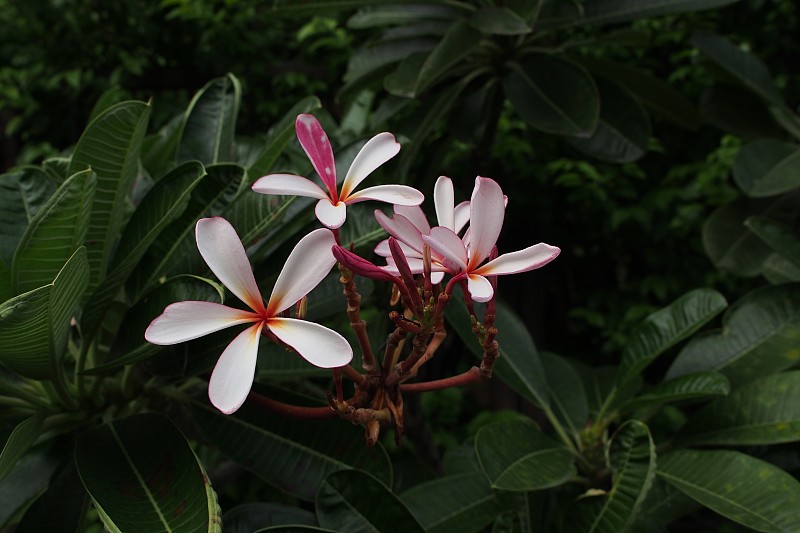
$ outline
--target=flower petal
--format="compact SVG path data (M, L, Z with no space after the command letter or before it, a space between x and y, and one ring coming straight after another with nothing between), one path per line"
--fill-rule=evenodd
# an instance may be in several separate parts
M370 139L362 148L356 156L349 169L342 185L340 198L346 200L363 180L378 167L396 155L400 149L400 144L396 142L394 135L388 132L384 132L377 135Z
M331 368L344 366L352 360L353 352L351 346L340 334L321 325L311 322L288 318L270 318L267 323L270 331L283 342L292 347L296 352L313 365L323 368Z
M304 296L311 292L327 275L336 262L330 248L336 243L333 233L329 230L321 228L311 232L300 240L289 255L277 279L267 307L267 314L271 316L290 307Z
M438 225L457 231L454 226L454 191L452 182L449 177L444 176L440 176L435 183L434 192L434 200L436 213L437 217Z
M397 284L403 283L398 277L399 271L395 273L378 266L350 251L336 244L332 249L332 253L340 263L355 273L362 276L382 281L386 281Z
M430 232L431 227L426 216L419 205L410 206L400 205L395 205L393 209L395 213L403 216L409 220L421 233L426 234Z
M328 194L324 191L316 184L306 178L300 176L287 174L272 174L260 178L253 184L252 189L253 191L264 194L287 195L310 197L319 199L328 198Z
M147 341L159 345L171 345L194 339L223 329L238 324L256 321L260 319L257 314L206 301L186 301L170 304L164 309L163 313L154 319L146 330L144 336Z
M211 403L223 413L230 414L236 411L244 402L252 387L256 367L259 339L263 326L263 322L245 329L228 345L221 355L212 373L209 383L208 392Z
M391 252L388 243L388 239L383 240L374 248L374 253L382 257L391 257ZM422 258L422 254L403 243L398 241L403 252L407 258Z
M435 285L441 283L444 277L445 273L446 272L436 271L432 271L431 276L431 283Z
M220 281L235 295L255 311L260 313L264 310L262 298L254 277L253 272L244 248L232 225L226 219L219 217L199 219L196 225L196 238L198 249L205 262Z
M504 254L474 270L474 273L486 276L493 275L503 275L524 272L539 268L545 265L557 257L560 252L559 248L544 243L540 243L519 251Z
M296 133L300 143L329 192L331 197L334 201L338 201L336 182L336 167L331 145L327 136L320 123L313 115L301 114L296 118Z
M473 300L477 302L486 302L492 299L494 292L493 288L488 279L480 275L472 274L468 274L468 289Z
M380 185L361 190L351 194L346 199L346 203L349 204L367 200L375 200L400 205L418 205L422 203L424 199L424 195L412 187L401 185Z
M418 227L402 215L397 214L391 219L378 209L374 213L376 220L380 226L396 239L411 248L415 250L418 254L422 253L423 244L422 235Z
M342 226L346 219L346 207L345 203L340 201L335 206L328 198L324 198L317 203L315 209L315 213L319 221L324 225L330 229L336 229Z
M469 207L471 202L467 201L463 201L456 206L454 210L454 227L452 228L454 232L459 233L469 221L470 211Z
M445 262L451 262L454 270L466 270L467 266L467 252L461 240L452 230L442 227L433 227L430 234L423 236L423 240L430 246L432 250L440 254Z
M471 269L478 267L483 260L487 257L498 238L503 224L505 207L503 195L501 188L493 179L477 176L470 206L470 229L469 260Z

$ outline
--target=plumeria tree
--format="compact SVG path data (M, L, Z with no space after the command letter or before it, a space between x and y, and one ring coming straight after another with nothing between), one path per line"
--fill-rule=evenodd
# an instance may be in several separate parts
M507 209L514 209L516 196L503 194L502 180L477 175L469 200L457 204L452 180L440 176L428 203L412 186L383 184L357 189L369 174L377 181L402 146L390 132L336 149L315 115L325 117L316 98L303 99L261 139L238 138L234 132L241 91L238 79L230 75L209 82L174 121L153 132L148 127L152 103L103 99L71 152L0 176L5 227L0 242L0 418L4 443L0 457L0 522L21 531L315 531L665 531L668 525L714 513L757 532L800 530L800 482L785 469L787 445L798 440L796 348L798 283L783 282L752 292L733 305L714 289L694 289L645 319L620 353L618 366L598 367L537 350L523 320L502 300L505 275L533 276L561 253L558 247L540 242L514 252L497 249ZM445 451L435 471L420 460L425 409L416 400L474 387L502 385L517 393L527 413L493 413ZM680 349L666 372L653 362ZM777 238L762 223L760 235L771 245ZM385 211L359 205L363 201L383 201ZM706 329L724 310L719 331ZM324 187L304 177L315 171ZM272 286L265 304L260 288Z

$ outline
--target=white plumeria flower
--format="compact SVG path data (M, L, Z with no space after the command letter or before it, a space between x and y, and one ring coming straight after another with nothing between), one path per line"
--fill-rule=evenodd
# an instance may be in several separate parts
M368 141L355 157L339 190L337 186L335 161L328 137L317 119L313 115L301 114L296 118L296 132L299 141L326 187L327 192L310 180L300 176L288 174L273 174L262 177L256 181L252 187L254 191L264 194L295 195L320 199L315 208L316 216L321 223L332 230L342 226L346 218L346 206L360 201L375 200L406 206L419 205L424 199L423 194L411 187L400 185L381 185L355 191L356 187L372 172L399 152L400 145L392 134L386 132L378 134Z
M394 205L395 216L391 218L379 210L375 211L376 220L389 234L397 239L413 273L417 274L423 272L423 242L422 235L430 235L431 227L422 209L418 206L402 206ZM434 201L438 224L456 233L460 232L469 221L469 200L454 206L454 191L452 180L445 176L439 176L434 188ZM386 258L388 271L397 274L397 269L392 258L387 239L379 243L374 250L376 254ZM432 283L440 283L447 268L441 265L439 254L432 252Z
M467 277L468 288L473 300L483 302L490 301L495 293L491 283L486 277L518 273L540 268L556 258L560 252L559 248L544 243L540 243L516 252L504 254L482 265L495 245L503 224L505 208L505 198L499 185L492 179L478 176L476 180L470 204L470 235L468 244L448 227L433 227L429 234L422 236L423 241L439 254L447 271L455 276L452 281Z
M222 217L199 219L196 226L196 241L201 255L214 274L232 293L251 308L252 312L205 301L185 301L171 304L146 328L145 337L149 342L160 345L172 345L200 337L238 324L253 323L229 344L218 360L209 382L209 397L213 405L226 414L234 413L245 401L254 381L259 339L264 327L315 366L326 368L345 366L352 358L352 348L341 335L319 324L296 319L280 317L279 313L290 307L307 294L326 276L336 262L330 250L336 240L328 229L315 230L300 240L290 254L275 284L271 297L265 307L244 248L233 227Z

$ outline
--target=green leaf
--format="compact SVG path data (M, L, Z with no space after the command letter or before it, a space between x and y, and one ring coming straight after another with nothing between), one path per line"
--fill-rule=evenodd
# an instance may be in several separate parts
M742 147L734 161L733 170L734 179L741 190L751 197L762 197L771 196L792 190L800 186L800 146L795 144L771 139L759 139Z
M70 322L75 308L78 304L88 284L88 266L86 248L80 247L67 261L52 283L15 297L0 305L0 343L3 347L0 356L2 363L23 376L35 379L52 379L55 373L61 372L60 361L67 344Z
M776 221L766 217L758 216L753 216L745 219L745 226L756 235L779 255L787 260L798 269L800 269L800 237L789 227L785 224Z
M692 38L692 43L716 64L743 85L769 102L781 106L785 106L783 99L773 81L770 73L766 65L753 55L743 50L721 36L708 32L696 32Z
M197 249L195 237L195 228L198 218L220 215L239 190L245 178L245 170L241 166L230 164L209 165L205 169L206 175L191 191L187 206L178 217L162 230L146 252L133 274L129 288L134 300L138 300L139 296L160 282L164 278L187 273L203 273L206 267Z
M56 531L66 533L84 533L86 529L86 517L90 502L87 494L81 482L73 461L69 461L59 472L55 473L43 494L37 498L26 511L16 528L14 533L39 533L47 531Z
M109 307L149 247L164 229L184 212L189 203L190 194L200 181L206 175L202 164L196 161L192 161L180 165L159 181L147 194L128 222L120 240L109 275L96 289L90 299L91 306L87 307L81 321L84 338L90 339L96 331Z
M681 93L663 81L642 70L619 63L596 57L580 56L574 56L573 59L593 73L597 73L618 84L634 95L638 100L655 113L676 125L687 129L696 130L700 125L699 113L693 104Z
M614 162L631 162L645 155L651 134L651 129L649 117L638 100L625 89L602 78L596 78L595 82L599 91L600 105L599 119L593 132L589 135L580 134L575 138L569 140L572 145L587 154L602 160Z
M553 134L589 137L597 126L600 113L598 90L593 79L582 67L558 57L544 54L531 55L523 65L514 67L504 81L504 88L506 95L523 120L536 129Z
M408 509L382 482L365 472L354 470L346 470L331 473L323 481L316 496L315 507L320 526L338 531L345 531L349 533L396 532L422 533L425 531Z
M717 371L727 376L732 384L743 383L790 367L800 361L800 350L798 343L800 339L800 283L766 287L752 291L729 308L723 316L723 326L720 331L693 339L678 355L667 373L667 379L696 372Z
M800 483L790 475L773 465L740 452L717 450L709 451L679 450L659 458L658 476L703 505L729 519L761 532L791 533L800 530Z
M398 96L408 99L416 97L416 89L419 73L430 53L425 52L416 52L410 54L400 61L391 73L385 76L384 81L384 87L391 95Z
M6 441L0 453L0 479L4 478L11 470L19 459L23 456L34 443L39 436L41 427L44 420L44 413L40 412L18 423Z
M480 8L471 15L469 22L472 26L485 34L494 35L518 35L531 33L531 29L527 22L519 15L507 7L488 6Z
M667 403L680 402L689 400L709 398L715 396L723 396L728 394L730 390L729 380L723 375L715 372L699 372L699 373L682 376L661 383L644 393L629 401L618 409L628 412L637 409L650 408Z
M629 420L621 425L614 436L609 449L609 461L612 472L612 488L603 496L591 496L581 499L568 514L565 531L580 533L584 532L599 533L617 533L625 530L634 520L656 475L656 457L655 446L647 426L638 420Z
M523 322L512 309L498 300L495 323L495 327L499 330L497 338L500 350L500 357L495 363L494 372L514 390L537 406L544 407L549 406L549 394L545 374L534 343ZM468 348L478 357L483 357L483 353L472 332L470 318L460 291L455 291L450 303L446 310L445 317Z
M544 3L540 19L540 27L545 28L611 24L674 13L697 11L719 7L733 3L738 0L586 0L580 3L574 2L561 2L557 1Z
M416 79L412 96L418 95L436 82L446 77L449 71L472 52L480 43L481 34L465 21L459 20L452 25L439 43L435 46L419 69Z
M177 155L177 162L181 163L192 160L198 160L206 165L224 162L236 162L236 156L234 138L236 121L241 99L241 87L237 78L231 74L210 81L195 95L186 111L183 124L180 130L180 139Z
M345 84L339 91L339 96L354 94L360 89L371 85L391 73L397 64L410 55L422 52L429 52L437 44L437 40L426 36L380 42L360 48L350 57L345 75L343 80Z
M424 111L415 130L409 137L414 140L404 147L400 154L399 175L403 180L408 178L412 164L416 163L424 148L428 146L428 140L444 118L448 115L456 104L460 102L461 94L469 84L472 79L469 75L459 81L446 87L439 93L431 106Z
M238 505L225 512L222 519L225 527L225 533L252 533L275 525L305 525L312 526L317 523L314 514L307 510L281 503L267 502L254 502Z
M144 102L130 101L115 105L105 110L91 122L80 138L70 161L68 176L87 169L93 170L97 177L88 230L86 235L87 251L90 269L90 291L94 289L106 273L108 264L126 215L129 196L139 169L139 152L150 114L150 106Z
M473 472L442 477L419 484L401 494L400 498L428 533L443 533L455 531L462 533L476 533L492 522L499 510L498 500L486 481L485 476L479 472Z
M693 334L727 307L727 302L721 294L712 289L696 289L680 297L670 305L648 316L632 334L623 352L618 382L622 383L639 374L661 354L671 347Z
M89 209L91 205L96 183L95 176L91 171L83 171L75 174L66 180L37 212L21 237L12 266L12 278L14 282L14 293L18 294L36 289L51 282L64 264L84 242L89 222Z
M528 491L544 489L561 485L576 475L573 455L568 449L541 432L533 421L518 420L487 425L480 429L476 436L475 447L482 468L494 489L513 491Z
M176 115L165 124L156 132L145 137L142 143L141 154L141 162L143 167L156 181L176 166L176 155L184 118L183 115Z
M795 266L792 262L788 261L785 257L776 253L773 253L767 257L763 265L762 273L767 281L774 285L795 282L800 282L800 267Z
M223 415L212 408L192 403L193 417L205 438L223 453L252 471L264 480L288 493L307 500L313 499L317 489L328 474L340 470L357 468L369 472L387 484L391 483L391 465L384 449L379 445L371 449L365 448L362 432L338 419L309 421L278 416L246 403L234 416Z
M0 234L0 261L7 265L11 264L20 239L39 208L50 198L55 190L52 180L37 167L24 167L15 171L0 175L0 227L4 228Z
M50 450L41 446L37 446L19 460L9 474L0 481L0 527L6 528L10 519L16 514L18 510L23 508L45 491L50 483L51 476L63 462L63 458Z
M796 401L800 394L800 371L793 371L765 377L747 384L733 391L729 396L717 399L713 402L693 415L683 430L684 436L681 441L691 445L696 444L711 444L727 446L775 444L800 440L800 404Z
M393 25L402 25L416 22L422 19L428 19L451 20L458 15L458 11L448 6L442 5L434 5L416 4L412 5L392 4L388 3L383 5L372 5L361 7L358 12L348 19L347 26L352 29L363 29Z
M310 96L301 100L290 109L279 122L272 126L264 148L247 170L248 183L251 184L256 180L270 171L290 141L294 138L296 117L300 114L309 113L320 108L322 104L317 97ZM253 194L249 189L239 194Z
M782 222L792 223L797 212L797 194L791 193L768 199L756 199L740 198L719 207L706 219L702 232L703 245L707 254L716 267L744 277L757 276L761 271L765 261L771 252L770 248L743 225L750 216L761 215Z
M573 434L578 434L589 418L588 402L584 385L578 373L570 362L554 353L542 352L540 355L546 376L551 408L561 423L566 425Z
M208 478L189 444L175 426L167 419L159 415L143 414L112 422L82 433L76 442L75 461L81 480L89 493L106 528L112 532L163 531L179 532L218 531L219 520L218 509L213 492L207 493Z

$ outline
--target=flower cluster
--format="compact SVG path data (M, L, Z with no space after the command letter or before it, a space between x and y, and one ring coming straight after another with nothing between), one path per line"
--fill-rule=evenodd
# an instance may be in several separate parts
M304 177L290 174L270 174L257 180L252 189L262 194L297 195L318 198L314 213L325 228L314 230L300 240L290 254L265 306L244 248L231 224L221 217L199 219L196 228L197 249L213 273L250 311L210 302L194 301L172 303L148 326L145 336L149 342L161 345L181 343L237 324L251 324L224 349L211 375L208 390L211 403L224 413L234 413L248 397L254 379L259 340L262 335L291 349L312 364L324 368L348 367L354 352L342 335L314 322L288 317L288 309L309 294L339 261L342 271L392 282L401 294L404 312L389 314L398 327L389 340L396 348L404 331L416 333L413 354L388 377L399 356L388 349L382 371L375 370L372 352L363 330L357 332L369 377L359 376L357 385L374 392L368 399L363 393L345 402L339 386L331 406L342 416L362 423L369 429L390 415L400 430L402 416L396 405L402 405L397 386L434 353L441 339L433 333L443 334L442 312L454 287L460 285L474 302L489 302L495 298L496 277L540 268L558 256L559 248L543 243L498 256L496 245L503 223L507 199L493 179L477 176L471 199L455 205L453 181L443 176L437 180L433 195L438 226L431 226L420 206L425 197L419 191L404 185L382 185L355 190L368 175L399 152L400 146L391 133L380 133L368 141L357 155L340 186L337 182L335 162L329 139L316 117L301 114L296 121L297 136L325 188ZM392 218L377 209L374 216L390 236L374 249L387 263L380 267L340 245L338 229L346 222L346 206L365 200L378 200L394 205ZM342 275L353 326L358 327L357 297L351 276ZM364 386L370 376L387 390L377 398L374 386ZM434 310L429 307L435 296L438 300ZM449 275L445 288L440 287Z

